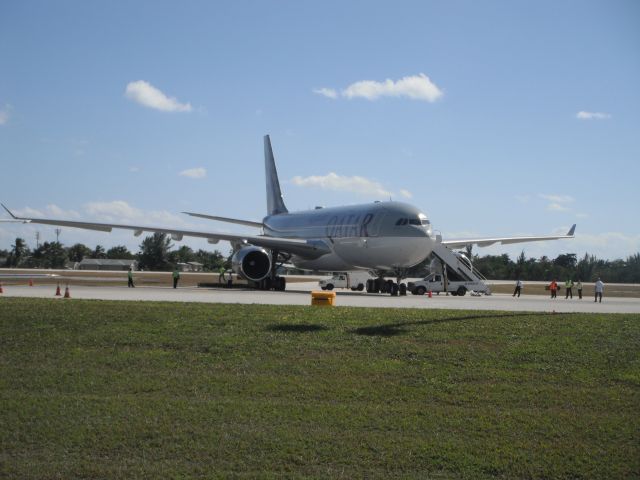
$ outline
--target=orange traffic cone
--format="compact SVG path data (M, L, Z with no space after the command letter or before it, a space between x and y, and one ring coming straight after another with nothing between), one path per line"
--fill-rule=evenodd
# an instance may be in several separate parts
M56 290L55 295L56 296L61 296L61 291L60 286L58 281Z
M71 298L68 284L65 289L64 299L65 298Z
M33 281L30 277L29 282L29 286L32 287L33 285Z

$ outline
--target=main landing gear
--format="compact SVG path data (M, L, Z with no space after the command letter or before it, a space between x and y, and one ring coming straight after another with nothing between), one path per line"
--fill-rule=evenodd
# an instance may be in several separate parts
M367 280L366 287L367 293L384 293L389 294L392 296L407 296L407 287L405 283L401 283L400 279L396 282L379 277L379 278Z
M271 250L271 259L272 257L271 267L268 276L257 282L253 282L255 287L260 290L264 290L285 291L286 287L286 278L282 276L277 275L277 271L284 263L290 259L290 255L283 254L277 250Z
M273 277L270 276L258 282L254 282L255 288L261 290L265 290L284 291L286 287L286 278L281 276L274 275Z

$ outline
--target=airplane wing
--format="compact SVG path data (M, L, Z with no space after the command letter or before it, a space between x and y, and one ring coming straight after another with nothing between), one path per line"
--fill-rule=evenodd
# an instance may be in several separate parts
M183 213L192 216L212 220L243 225L252 227L261 228L263 227L263 223L259 222L237 219L230 218L226 217L214 216L203 214L188 212L181 212Z
M575 223L565 235L545 236L533 236L511 237L482 238L472 239L450 240L443 240L441 244L454 248L459 248L474 244L480 247L485 247L496 243L505 244L550 240L574 238L574 234L576 225Z
M175 240L179 241L185 236L189 237L204 238L215 244L219 240L227 241L237 244L253 245L270 249L276 249L282 252L289 253L311 259L317 258L331 251L322 241L308 241L300 239L277 238L260 235L242 235L217 232L207 232L173 229L169 228L138 225L131 225L61 220L18 217L11 212L6 206L0 204L12 217L11 221L15 222L44 224L93 230L107 232L111 232L113 228L120 229L133 230L136 237L145 232L156 232L168 234Z

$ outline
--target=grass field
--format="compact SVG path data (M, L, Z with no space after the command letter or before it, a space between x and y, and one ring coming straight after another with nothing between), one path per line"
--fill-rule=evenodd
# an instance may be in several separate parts
M0 477L49 479L86 478L601 478L640 478L640 315L559 315L396 309L329 308L281 306L85 301L61 302L0 297Z

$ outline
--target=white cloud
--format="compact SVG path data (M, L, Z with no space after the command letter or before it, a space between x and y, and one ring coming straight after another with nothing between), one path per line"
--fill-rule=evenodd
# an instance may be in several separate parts
M175 227L187 225L183 218L166 211L144 211L129 205L126 201L118 200L107 202L89 202L84 207L85 212L100 221L123 223L127 222L139 223L151 225L156 224Z
M190 103L181 103L175 98L167 96L161 91L149 83L143 80L131 82L126 86L125 96L129 99L146 107L169 112L188 112L192 111L192 107Z
M571 210L567 204L569 204L575 201L575 199L569 195L557 194L538 194L538 197L548 201L549 203L546 208L548 211L561 212L567 212Z
M75 219L80 218L80 214L73 210L65 210L61 208L54 204L50 204L46 206L46 213L57 218Z
M314 176L304 177L296 176L291 180L294 185L306 187L308 186L331 190L346 191L366 195L388 197L392 196L392 192L388 191L379 183L359 176L347 177L338 175L333 172L323 176Z
M5 104L5 106L1 109L0 110L0 125L5 125L8 123L10 116L10 112L12 108L9 104Z
M342 91L342 95L347 98L364 98L370 100L375 100L382 96L393 97L405 97L415 100L433 102L442 97L443 93L426 75L422 73L418 75L405 77L394 82L393 80L387 79L383 82L379 82L368 80L360 81L352 84Z
M108 202L90 202L85 205L85 210L88 214L111 221L112 221L116 218L125 218L130 219L139 218L143 215L141 211L130 206L127 202L119 200Z
M338 93L334 89L328 88L320 88L318 89L314 89L313 92L314 93L324 96L328 98L335 99L338 97Z
M16 216L21 217L41 218L45 217L45 214L44 214L39 210L34 209L28 206L27 206L22 209L11 210Z
M581 111L576 114L576 119L586 120L599 119L597 120L609 119L612 117L611 114L607 113L599 112L593 112Z
M183 176L196 179L203 178L206 176L206 169L200 167L198 168L186 169L179 173L180 176Z
M575 201L576 200L572 197L568 195L543 194L539 194L539 197L548 201L556 203L570 203Z
M367 80L360 81L353 83L341 91L340 95L345 98L351 99L356 98L364 98L368 100L375 100L381 97L402 97L422 101L434 102L444 95L443 91L436 85L431 80L427 75L421 73L417 75L403 77L396 81L388 79L382 82ZM338 97L338 92L332 88L326 88L313 89L314 93L322 95L326 97L334 99Z
M129 171L133 173L139 172L140 170L140 168L136 166L131 166L130 168L129 166Z
M552 211L560 211L558 212L565 211L569 211L569 208L561 204L557 203L551 203L547 205L547 210Z
M413 195L410 191L403 189L400 190L400 195L404 197L409 199L413 197Z

